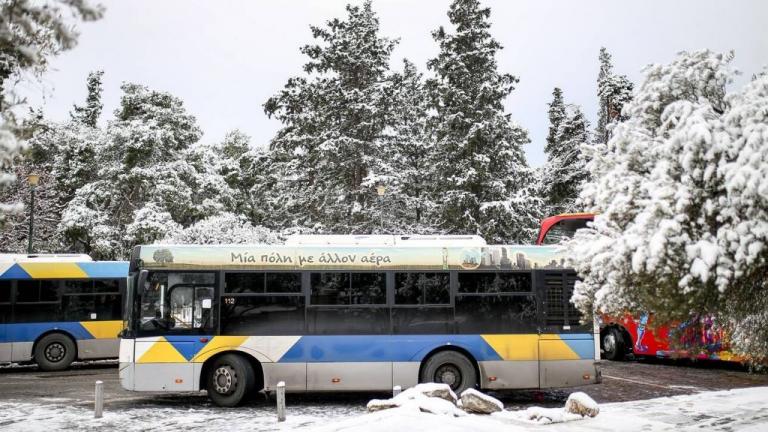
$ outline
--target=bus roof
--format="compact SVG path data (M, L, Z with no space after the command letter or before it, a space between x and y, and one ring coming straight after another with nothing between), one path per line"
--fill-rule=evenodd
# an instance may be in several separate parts
M37 261L54 262L80 262L93 261L89 255L85 254L24 254L4 253L0 253L0 263L11 262L33 262Z
M286 270L340 269L357 270L393 270L397 269L422 270L542 269L549 268L564 268L565 256L558 247L509 245L461 247L454 247L330 246L315 245L307 246L277 245L149 245L139 247L134 255L137 261L133 263L134 268L161 269L237 269L254 270L263 269Z
M10 262L0 262L0 280L52 279L80 279L103 278L122 278L128 276L128 261L88 261L82 262L39 260L32 261Z
M444 247L477 246L485 246L486 242L482 237L474 235L291 235L286 239L285 244L291 246L308 246L312 245L319 246L360 246L377 247L386 246L409 247L439 246Z

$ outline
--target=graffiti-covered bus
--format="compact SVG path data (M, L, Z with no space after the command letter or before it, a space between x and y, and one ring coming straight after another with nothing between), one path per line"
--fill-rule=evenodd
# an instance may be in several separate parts
M688 358L702 360L714 360L739 362L745 360L730 351L728 336L715 317L710 315L692 316L689 320L679 323L655 323L653 314L645 312L628 312L620 316L613 316L604 314L600 316L600 340L602 356L610 360L622 360L629 355L644 357L679 358ZM568 213L545 218L541 223L536 245L555 245L573 237L576 231L586 227L596 216L591 213Z
M120 381L127 390L176 392L206 390L215 404L236 406L254 391L274 391L277 383L284 380L287 391L373 391L412 386L420 382L442 382L459 392L467 388L506 389L578 386L599 381L594 326L580 324L580 315L569 301L576 276L553 248L533 246L486 246L484 241L463 243L453 239L419 242L415 236L396 236L392 242L335 244L327 240L291 245L171 246L141 246L134 249L130 264L129 308L120 348Z
M118 334L122 327L122 298L125 288L128 269L128 262L94 262L86 255L7 255L0 255L0 363L16 363L35 362L43 370L49 371L66 369L74 360L117 358L119 346Z

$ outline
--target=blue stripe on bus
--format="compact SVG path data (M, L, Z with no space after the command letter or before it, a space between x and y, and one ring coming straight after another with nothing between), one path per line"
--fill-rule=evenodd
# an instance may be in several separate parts
M124 278L128 276L128 262L116 262L82 262L77 264L88 276L90 278Z
M164 339L170 343L187 361L189 361L202 350L213 337L214 336L201 336L165 335ZM200 342L201 337L208 340L205 342Z
M479 361L502 360L500 356L486 343L480 335L413 335L409 336L401 335L353 335L349 336L302 336L278 361L282 363L309 362L405 362L421 361L431 350L441 346L451 345L463 348L471 354Z
M33 342L42 334L48 331L55 330L62 330L71 334L76 340L93 339L93 336L78 322L49 322L45 323L28 323L6 324L0 325L0 338L0 342Z
M18 264L14 264L0 275L0 279L31 279L31 276L23 269Z
M595 347L593 335L589 334L585 335L590 339L582 338L575 338L571 336L578 336L580 335L561 334L561 340L567 344L569 348L573 350L581 359L593 359L595 355Z

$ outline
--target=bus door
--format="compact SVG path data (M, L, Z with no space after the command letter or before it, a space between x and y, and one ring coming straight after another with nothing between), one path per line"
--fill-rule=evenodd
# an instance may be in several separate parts
M150 272L140 288L140 310L137 337L135 341L135 359L136 375L135 390L156 390L160 388L167 391L189 391L196 390L193 357L212 337L215 326L215 319L213 303L215 297L216 275L212 272Z

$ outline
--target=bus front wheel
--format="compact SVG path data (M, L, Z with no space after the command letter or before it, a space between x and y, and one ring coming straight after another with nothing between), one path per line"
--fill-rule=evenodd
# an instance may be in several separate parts
M253 390L255 386L255 377L254 372L248 361L241 356L236 354L226 354L214 360L211 366L207 379L207 388L208 394L211 399L216 405L226 407L234 407L242 403Z
M75 359L76 355L76 348L75 344L71 338L61 333L53 333L45 336L39 340L34 349L34 358L41 370L48 371L59 371L68 368Z
M464 390L475 387L477 383L477 376L475 368L473 364L466 356L454 351L442 351L432 356L427 360L422 369L420 378L420 382L424 383L429 382L448 384L454 392L460 395Z

